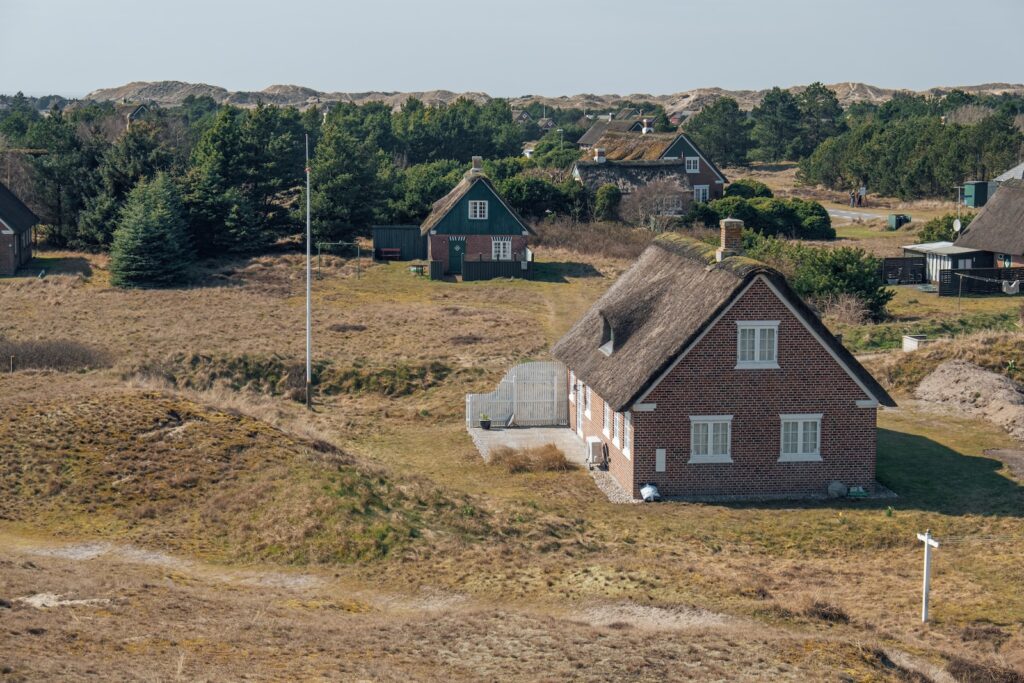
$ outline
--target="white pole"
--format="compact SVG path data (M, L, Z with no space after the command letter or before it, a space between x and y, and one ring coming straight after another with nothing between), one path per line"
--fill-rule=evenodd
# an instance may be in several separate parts
M924 543L923 593L922 596L922 608L921 617L922 623L928 622L928 608L930 585L931 549L939 547L939 542L930 536L930 530L926 530L925 534L917 534L917 538Z
M306 178L307 182L306 192L307 196L306 209L306 254L307 258L306 267L306 365L305 394L307 410L311 408L311 353L312 349L311 332L311 279L312 275L311 260L311 200L310 196L311 188L309 157L309 141L307 133L305 137Z

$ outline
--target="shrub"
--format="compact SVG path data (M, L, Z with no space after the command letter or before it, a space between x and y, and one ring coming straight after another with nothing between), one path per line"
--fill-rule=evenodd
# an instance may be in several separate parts
M109 354L104 350L75 341L62 339L29 341L16 341L0 338L0 371L8 371L13 356L15 369L50 369L64 372L109 367L111 360Z
M836 234L826 209L818 202L794 198L779 199L770 197L756 197L747 199L737 195L732 195L709 203L704 211L711 211L714 222L728 217L737 218L744 221L745 227L765 235L774 236L779 235L807 239L834 239ZM686 219L691 222L698 217L692 210ZM705 215L700 218L707 224L711 216Z
M963 683L1024 683L1024 675L1012 669L993 665L976 663L954 655L949 662L946 670L954 679Z
M160 173L151 181L141 180L130 193L114 235L110 260L111 283L119 287L152 287L171 286L182 283L193 256L193 252L184 217L179 194L174 182L165 174Z
M595 195L594 216L599 220L615 220L622 195L620 189L616 186L612 184L606 184L599 187Z
M553 444L547 444L539 447L515 449L503 446L496 449L492 452L488 461L490 465L504 468L511 474L527 472L563 472L577 469L577 465L567 459L564 453Z
M732 197L734 196L746 199L758 197L771 198L775 196L767 185L754 179L745 178L732 182L725 192L725 197Z
M957 216L953 214L947 214L943 216L934 218L926 222L918 233L918 239L922 242L953 241L956 236L953 226ZM966 228L974 218L974 214L965 214L960 217L962 228Z
M813 618L834 623L849 623L850 617L843 609L820 600L814 600L805 607L803 611L804 615Z

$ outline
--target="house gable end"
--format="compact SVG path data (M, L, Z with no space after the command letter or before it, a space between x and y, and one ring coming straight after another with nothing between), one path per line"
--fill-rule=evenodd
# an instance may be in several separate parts
M865 404L867 400L873 404L895 405L887 395L872 390L821 334L777 287L765 275L756 275L728 302L713 317L692 339L688 340L679 354L631 401L631 405L650 402L664 403L664 399L658 400L659 387L688 356L697 349L710 333L732 340L717 350L718 354L725 356L729 361L718 360L717 368L721 362L727 363L727 372L738 373L737 380L742 381L757 376L745 373L770 372L780 372L772 370L744 370L735 368L736 350L737 320L732 320L734 308L747 297L755 287L754 294L762 295L765 289L780 306L774 306L775 310L772 314L764 311L744 316L752 321L783 317L778 315L784 307L786 316L799 325L802 333L814 341L814 347L822 352L819 359L802 358L798 361L819 367L824 361L838 368L852 383L846 387L855 395L851 395L851 406ZM794 339L786 339L784 326L778 337L778 359L783 371L794 372L804 372L793 359L788 345L794 343ZM836 390L834 384L829 390Z
M532 230L489 184L480 178L470 186L446 212L443 216L436 220L430 228L430 233L465 235L469 234L512 235L532 234ZM487 217L483 219L470 218L470 202L487 201Z
M728 182L724 175L688 137L681 132L676 139L663 153L661 159L672 158L698 157L702 160L704 168L702 172L705 170L719 182L722 183Z

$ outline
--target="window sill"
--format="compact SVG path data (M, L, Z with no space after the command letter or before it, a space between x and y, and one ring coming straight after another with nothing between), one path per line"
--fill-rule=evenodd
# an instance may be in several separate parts
M631 454L630 450L626 449L622 449L622 453L627 460L631 460Z
M610 438L610 434L609 431L603 429L602 432L602 433L606 438Z
M800 454L784 454L780 455L778 462L782 463L793 462L823 462L820 453L802 453Z
M781 369L777 362L741 362L736 365L734 369L741 370L760 370L764 369L768 370L773 369Z
M584 413L585 418L590 419L591 419L592 416L590 410L585 410Z
M730 455L690 455L689 464L730 464L733 462Z

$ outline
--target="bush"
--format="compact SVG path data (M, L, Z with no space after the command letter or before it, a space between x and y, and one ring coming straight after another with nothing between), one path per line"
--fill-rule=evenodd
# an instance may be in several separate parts
M918 239L922 242L953 241L957 235L954 231L953 224L957 217L955 214L946 214L946 215L934 218L926 222L918 233ZM974 214L965 214L960 217L962 225L962 229L967 227L974 217Z
M181 284L193 257L193 251L184 216L178 191L173 181L165 174L160 173L151 181L141 180L130 193L114 235L110 260L111 284L120 287L157 287Z
M111 359L107 352L98 348L70 340L62 340L14 341L0 338L0 372L9 371L11 359L13 356L15 370L34 369L46 369L68 372L111 366Z
M772 198L774 195L770 188L765 184L754 179L745 178L732 182L725 191L725 197L731 197L735 196L747 199L758 197Z
M850 619L849 615L840 607L818 600L814 600L805 607L803 611L804 615L813 618L833 623L849 623Z
M734 195L710 202L705 208L696 208L688 214L687 219L690 223L698 219L697 210L705 214L699 217L706 224L730 217L742 220L747 228L768 236L783 236L807 239L835 239L835 231L828 213L820 203L796 198L779 199L768 197L756 197L749 199Z
M610 184L606 184L599 187L595 195L594 217L599 220L613 220L616 218L622 194L620 190L617 186Z
M542 446L530 448L514 449L507 447L499 447L492 452L488 461L490 465L504 468L511 474L527 472L563 472L577 469L577 465L567 459L564 453L553 444L547 444Z

